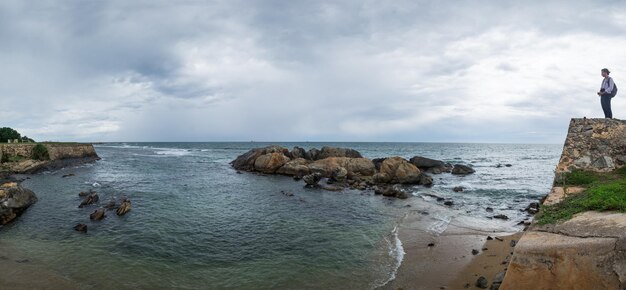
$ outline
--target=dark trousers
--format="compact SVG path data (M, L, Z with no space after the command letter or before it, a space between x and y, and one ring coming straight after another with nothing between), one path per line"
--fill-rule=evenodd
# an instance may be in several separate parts
M601 105L604 112L605 118L612 118L611 103L611 96L607 95L602 95L601 98Z

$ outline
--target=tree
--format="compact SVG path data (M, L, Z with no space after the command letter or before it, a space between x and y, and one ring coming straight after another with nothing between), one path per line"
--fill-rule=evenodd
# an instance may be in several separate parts
M0 129L0 143L5 143L9 140L17 139L21 139L21 135L15 130L11 128L5 127L1 128Z

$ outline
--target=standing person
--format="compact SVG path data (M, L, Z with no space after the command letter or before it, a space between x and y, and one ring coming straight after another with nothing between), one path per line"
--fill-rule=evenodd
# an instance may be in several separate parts
M612 118L611 102L611 98L615 96L617 92L617 88L612 78L609 76L610 72L606 67L601 70L601 74L603 78L600 91L596 94L601 97L601 105L604 112L605 118Z

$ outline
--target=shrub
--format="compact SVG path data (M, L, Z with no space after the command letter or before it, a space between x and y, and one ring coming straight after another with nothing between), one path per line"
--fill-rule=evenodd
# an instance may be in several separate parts
M47 147L42 144L36 144L34 148L33 149L32 158L36 160L48 160L49 158L49 154L47 148Z

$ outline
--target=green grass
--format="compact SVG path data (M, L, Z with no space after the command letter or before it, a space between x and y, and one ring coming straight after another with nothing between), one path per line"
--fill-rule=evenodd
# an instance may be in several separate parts
M569 219L575 214L587 211L615 211L626 212L626 168L622 168L609 173L600 173L581 171L575 171L564 176L563 181L564 188L570 185L585 186L586 190L579 194L569 196L559 203L547 206L542 206L537 218L538 225L550 224Z

